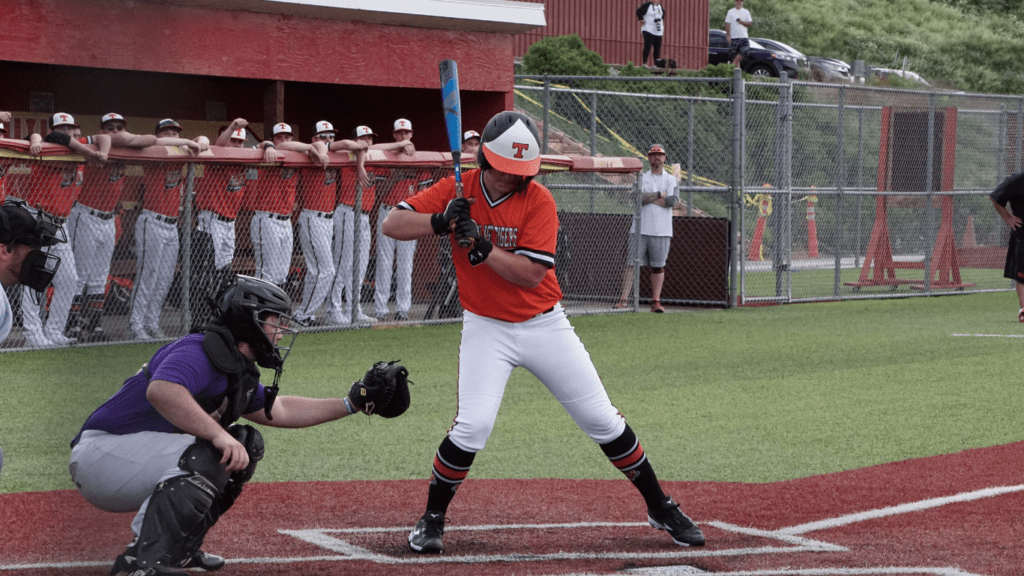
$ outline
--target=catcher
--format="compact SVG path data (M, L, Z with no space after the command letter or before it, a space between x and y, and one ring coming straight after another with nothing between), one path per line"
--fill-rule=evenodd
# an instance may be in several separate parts
M191 334L160 348L153 357L89 418L71 444L70 474L81 495L94 506L110 512L138 511L131 525L135 538L116 559L110 572L111 576L146 576L181 573L190 567L216 571L226 563L223 558L200 550L207 532L234 503L264 454L264 442L256 427L234 423L240 418L271 427L302 428L336 420L358 412L396 417L409 407L406 369L394 362L379 362L341 398L311 398L277 395L279 377L297 332L290 325L291 300L283 290L271 283L240 275L223 285L212 301L216 320ZM267 387L260 383L258 366L274 370L274 385Z

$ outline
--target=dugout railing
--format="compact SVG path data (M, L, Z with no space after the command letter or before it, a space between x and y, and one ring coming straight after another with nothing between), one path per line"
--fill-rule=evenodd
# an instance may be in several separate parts
M139 150L113 149L106 164L87 163L64 147L45 143L39 157L28 153L28 142L0 139L3 194L60 218L70 241L55 248L64 259L53 286L41 295L17 286L6 290L15 312L15 327L0 351L52 347L29 338L30 325L78 339L77 346L177 338L209 318L208 298L228 273L257 274L278 257L278 282L292 297L297 311L311 296L310 286L320 286L319 303L303 330L311 332L368 328L382 325L456 322L462 318L449 248L438 236L418 241L413 252L409 310L400 310L402 270L397 257L392 260L390 285L381 298L378 287L383 271L377 225L383 210L399 196L407 196L453 173L450 153L418 152L412 157L370 150L364 163L373 183L366 189L356 184L354 155L334 152L326 168L295 152L280 152L278 163L265 164L262 151L215 147L194 157L175 147L155 147ZM555 266L569 314L608 313L619 299L624 272L633 256L626 254L628 228L638 215L637 176L643 165L638 158L544 155L539 179L549 187L558 205L560 224ZM286 232L287 239L254 230L257 212L272 212L271 224ZM350 208L346 234L335 209L339 203L360 207L361 227ZM234 247L225 258L221 238L212 226L234 231ZM164 232L174 232L172 241L139 225L156 218ZM237 213L220 214L224 198L235 198ZM355 294L360 309L343 318L350 294ZM303 239L304 213L309 209L311 233ZM139 311L156 309L155 326ZM363 264L363 279L351 272ZM26 321L26 314L35 315L35 324Z

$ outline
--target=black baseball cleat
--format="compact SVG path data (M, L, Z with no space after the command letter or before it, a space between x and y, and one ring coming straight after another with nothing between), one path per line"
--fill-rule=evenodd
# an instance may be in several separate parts
M408 538L410 548L416 552L425 553L441 553L443 550L442 536L444 532L444 524L446 519L443 513L431 511L427 511L425 515L417 522Z
M669 532L676 544L682 546L705 546L705 538L702 532L690 518L680 511L679 506L668 496L660 504L659 509L648 509L648 521L652 527Z

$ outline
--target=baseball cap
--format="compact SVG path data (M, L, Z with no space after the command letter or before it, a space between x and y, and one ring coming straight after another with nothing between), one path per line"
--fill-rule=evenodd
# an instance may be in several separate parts
M280 133L284 133L293 134L293 132L289 124L285 123L279 123L274 125L273 130L273 135L276 135Z
M463 138L463 142L470 139L471 138L480 138L480 134L477 132L473 130L469 130L464 133Z
M108 113L101 118L101 128L105 124L110 121L117 120L124 122L126 122L125 118L121 115L116 113Z
M57 113L52 116L51 122L51 128L55 128L58 126L68 125L74 127L79 127L75 122L74 117L68 114L64 113Z
M663 146L659 144L652 144L647 154L648 156L654 154L658 154L667 155L665 150Z
M246 132L244 128L240 128L232 132L230 139L234 139L245 140L247 139Z
M316 123L315 132L318 134L322 132L330 132L337 133L333 126L330 122L326 121L320 121Z
M352 138L358 138L363 136L367 136L378 137L378 135L372 131L370 127L363 125L355 127L352 133Z
M408 119L400 118L394 122L393 131L407 130L412 131L413 129L411 122Z
M158 132L165 128L171 127L176 128L181 132L182 128L180 124L174 120L169 118L167 118L158 122L154 132Z

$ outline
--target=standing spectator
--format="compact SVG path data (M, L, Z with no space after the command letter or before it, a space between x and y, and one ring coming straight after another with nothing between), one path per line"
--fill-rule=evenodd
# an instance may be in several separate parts
M330 296L330 321L335 324L364 323L373 323L375 319L363 313L360 302L361 290L357 288L353 294L353 283L361 288L368 264L371 241L369 215L375 203L376 185L382 178L378 170L364 169L361 173L357 167L346 167L342 169L334 218L334 234L333 251L336 273ZM374 149L383 149L374 144L374 138L378 136L370 127L363 125L355 128L352 133L352 139ZM362 186L358 221L356 215L357 184ZM356 238L359 245L358 254L354 253ZM356 270L353 280L353 265ZM395 148L393 143L387 146Z
M1004 268L1004 277L1014 280L1014 285L1020 307L1018 314L1018 322L1024 322L1024 227L1021 222L1024 217L1024 171L1011 176L998 185L990 194L990 199L997 213L1011 230ZM1012 213L1006 209L1009 204Z
M562 295L554 270L558 224L556 206L550 191L533 179L541 165L536 125L524 114L502 111L488 122L482 134L478 169L465 173L464 199L456 199L454 177L447 178L404 202L384 221L383 232L404 240L434 234L449 237L460 287L460 298L465 310L458 364L457 409L455 420L435 454L425 511L407 539L415 552L441 553L446 511L480 450L484 448L494 425L510 373L521 366L536 376L610 460L631 481L646 503L648 522L655 528L668 531L676 544L700 546L706 542L701 531L662 490L654 470L634 432L610 400L595 367L559 302ZM459 247L449 231L450 222L456 221L455 238L471 238L473 248Z
M752 24L752 17L749 11L743 8L743 0L735 0L735 7L727 12L725 23L725 29L727 42L735 53L733 65L740 68L743 57L745 57L749 50L749 40L748 29Z
M641 30L644 41L641 64L645 66L653 46L653 64L657 67L661 57L661 49L664 27L665 12L660 0L652 0L642 4L636 11L637 19L642 22Z
M46 248L47 252L60 258L63 263L53 280L54 292L49 304L49 313L44 327L39 311L46 301L45 296L26 287L22 294L22 315L25 338L30 345L38 347L65 346L76 342L64 334L74 297L79 285L74 254L69 244L61 243ZM27 204L61 226L62 237L67 237L65 224L79 192L79 168L77 164L62 162L38 162L32 165L32 173L27 185L19 193ZM58 144L84 155L92 161L105 162L111 145L111 138L105 134L81 138L73 136L80 130L71 114L57 113L51 118L51 132L44 137L37 134L30 135L30 152L37 156L41 151L43 142ZM93 150L86 145L95 143L99 150Z
M261 170L258 183L247 191L245 203L255 211L250 226L250 235L255 254L255 277L284 288L290 268L294 243L294 235L291 219L302 178L301 171L289 166ZM272 145L279 150L287 150L305 153L314 161L326 168L329 161L325 147L322 143L308 144L294 141L294 134L289 124L279 123L273 126Z
M70 471L74 484L84 499L101 510L120 513L136 512L130 528L137 538L115 560L110 575L156 576L166 574L188 574L179 569L198 568L210 571L224 567L225 559L201 550L207 533L240 497L265 453L264 439L256 427L235 423L242 418L264 427L305 428L336 420L364 411L347 398L310 398L278 394L278 381L296 333L289 325L291 301L278 286L240 275L214 297L216 319L201 330L161 347L111 398L90 415L71 444ZM258 366L274 372L273 386L263 386Z
M665 310L661 303L660 298L665 276L664 268L666 264L673 231L672 210L679 200L676 180L673 174L663 169L667 154L660 144L652 144L648 152L650 170L641 176L641 225L640 234L636 235L635 224L631 227L628 258L631 263L625 271L620 301L614 307L625 308L634 277L633 258L636 253L636 241L640 242L640 262L650 267L650 280L652 288L652 312L664 314Z
M375 315L378 320L387 320L388 305L391 295L391 285L393 269L396 274L396 307L394 320L409 321L409 311L411 307L411 283L416 243L416 239L398 240L383 234L381 225L389 212L396 206L430 183L432 179L428 171L420 170L411 171L392 169L384 195L378 219L377 254L375 282ZM406 119L399 119L394 122L393 131L394 143L412 142L413 134L412 123Z
M325 325L326 321L315 318L316 312L330 295L336 276L335 258L332 252L338 192L341 181L341 168L328 167L321 178L312 174L306 179L300 196L299 237L306 263L306 271L303 288L302 305L296 310L295 319L300 323L307 326ZM336 140L337 132L329 121L321 121L316 124L313 142L321 142L328 151L355 151L358 170L365 180L365 157L366 143L348 139Z
M116 228L115 219L122 196L122 188L126 165L120 162L109 162L102 167L87 167L81 193L71 211L67 229L78 277L72 311L77 313L71 318L68 336L83 341L99 341L105 338L102 322L107 281L116 242ZM126 120L119 113L108 113L101 118L100 130L112 137L126 130Z
M462 162L474 162L478 152L480 144L480 134L473 130L464 132L462 146Z
M179 252L178 220L182 199L185 165L181 163L153 163L144 165L145 189L141 212L135 223L136 271L131 301L131 311L129 319L129 338L142 340L167 338L159 324L164 302L172 284ZM209 141L204 135L191 140L181 138L182 128L175 120L168 118L158 122L154 131L157 145L187 147L190 154L197 154L208 149Z

